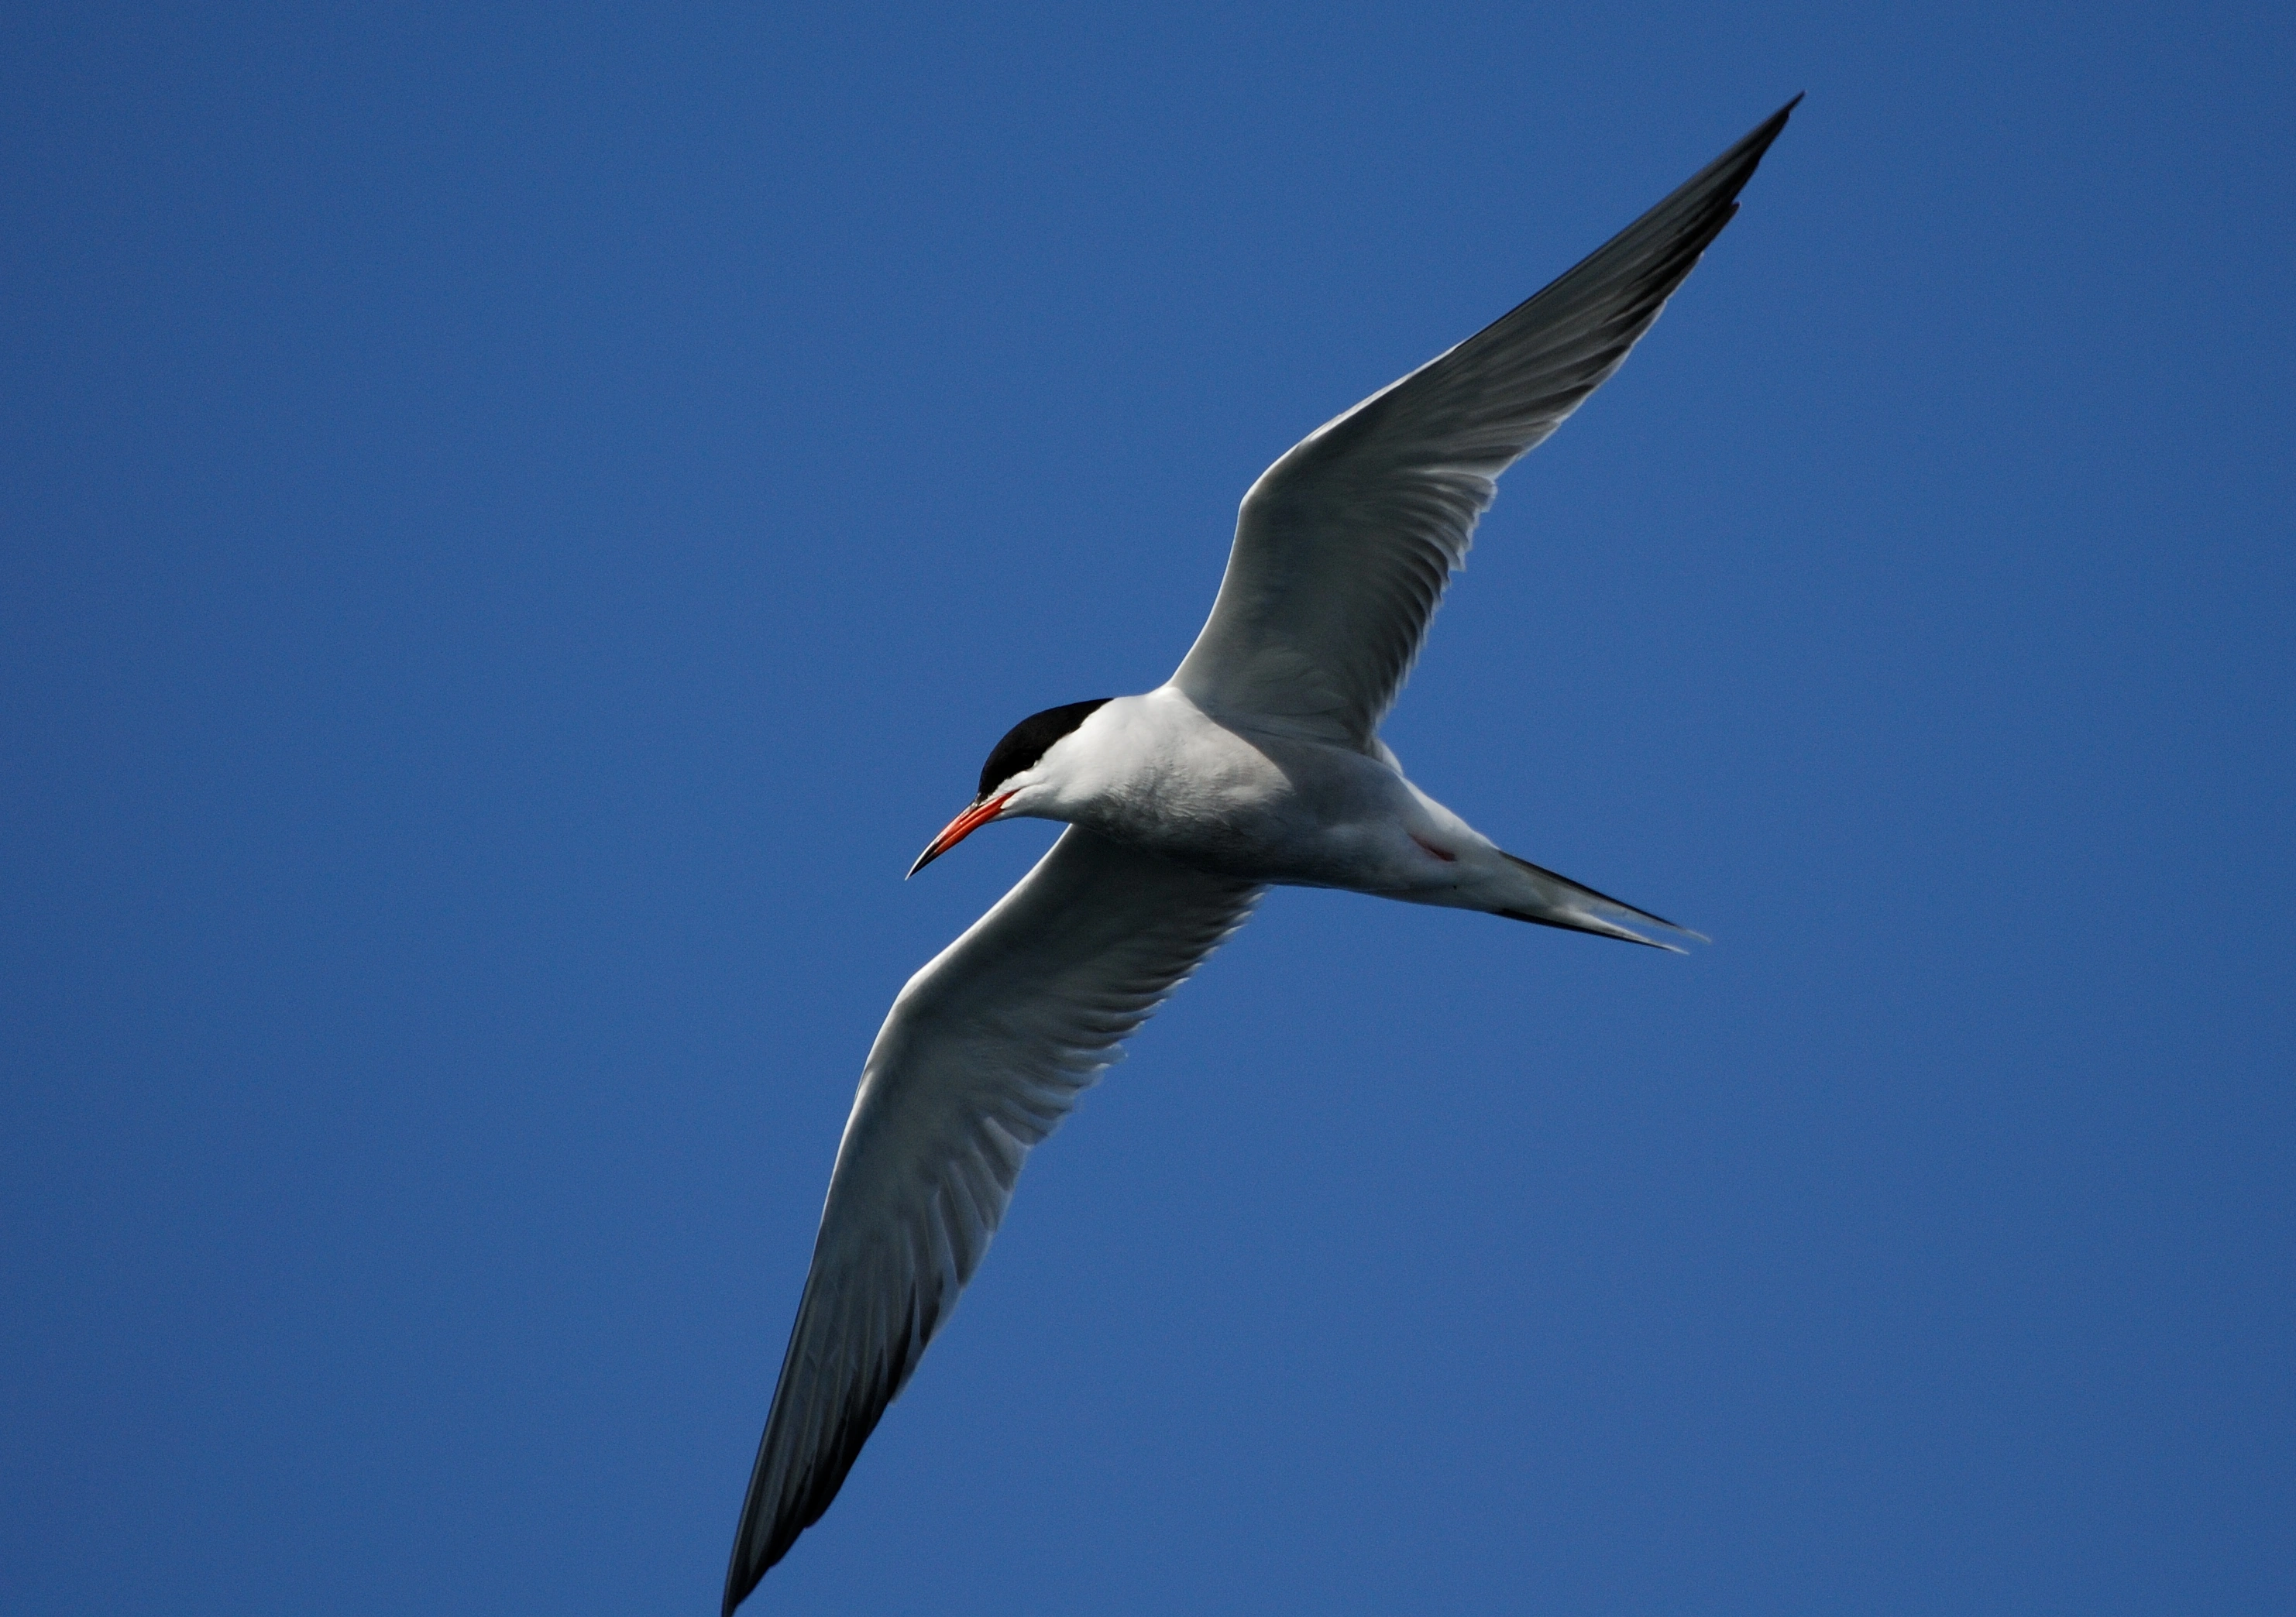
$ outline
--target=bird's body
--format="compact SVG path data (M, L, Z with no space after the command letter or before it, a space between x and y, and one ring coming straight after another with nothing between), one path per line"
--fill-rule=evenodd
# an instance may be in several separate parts
M1174 684L1145 694L1108 700L1044 756L1053 788L1000 815L1062 821L1201 872L1263 885L1335 888L1417 903L1466 909L1629 937L1635 934L1605 922L1608 911L1658 920L1515 860L1410 781L1383 744L1374 752L1209 714Z
M1050 803L1028 813L1067 821L1209 873L1269 884L1356 888L1399 894L1414 886L1404 818L1423 819L1411 789L1394 768L1363 753L1320 742L1260 732L1210 715L1168 684L1147 694L1111 700L1057 746L1046 763L1076 761ZM1435 862L1413 847L1418 865Z
M1210 619L1168 683L1144 694L1047 708L1012 729L988 758L974 801L928 846L911 873L999 819L1052 818L1070 828L1027 878L902 989L869 1053L838 1156L803 1295L743 1507L725 1595L727 1614L830 1504L869 1433L953 1309L999 1223L1028 1150L1050 1133L1139 1023L1249 915L1267 886L1317 886L1648 943L1638 925L1697 935L1506 853L1412 783L1377 733L1502 470L1541 441L1615 370L1735 210L1735 198L1792 110L1791 102L1588 258L1494 324L1311 433L1268 469L1244 496L1228 566Z

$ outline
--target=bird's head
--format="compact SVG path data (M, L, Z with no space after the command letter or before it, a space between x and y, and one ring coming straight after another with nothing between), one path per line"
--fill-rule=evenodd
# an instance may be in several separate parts
M1097 698L1044 710L1019 723L996 744L981 770L977 797L930 843L908 872L911 877L984 824L1004 818L1039 816L1058 795L1064 760L1059 745L1111 698Z

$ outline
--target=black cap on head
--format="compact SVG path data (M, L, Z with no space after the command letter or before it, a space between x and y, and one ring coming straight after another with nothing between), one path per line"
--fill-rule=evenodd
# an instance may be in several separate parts
M1097 698L1044 710L1021 722L1006 733L989 755L982 769L978 796L985 799L1004 781L1034 766L1057 740L1076 730L1095 710L1112 698Z

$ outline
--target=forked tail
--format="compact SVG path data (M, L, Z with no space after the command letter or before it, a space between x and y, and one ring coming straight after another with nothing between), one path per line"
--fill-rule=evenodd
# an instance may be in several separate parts
M1502 857L1521 871L1519 907L1498 908L1491 911L1519 921L1582 932L1679 952L1686 952L1675 943L1646 937L1619 921L1632 919L1701 943L1711 942L1705 935L1618 900L1499 849Z

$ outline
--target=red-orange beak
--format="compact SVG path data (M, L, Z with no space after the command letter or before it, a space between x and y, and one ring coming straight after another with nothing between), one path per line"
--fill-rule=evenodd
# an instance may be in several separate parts
M976 829L993 820L1014 794L1007 793L978 801L954 819L924 850L907 874L911 877L955 845Z

